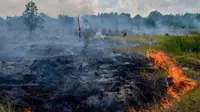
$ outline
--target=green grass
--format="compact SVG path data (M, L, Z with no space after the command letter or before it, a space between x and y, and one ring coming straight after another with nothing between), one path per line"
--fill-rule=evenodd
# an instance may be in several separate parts
M198 53L190 52L186 52L188 53L182 53L178 54L180 53L173 54L169 54L172 55L174 57L181 66L185 66L191 68L191 69L200 70L200 52Z
M162 43L167 36L130 36L123 38L125 37L113 36L111 37L107 37L107 39L122 39L126 41L136 43L134 42L139 43L153 42Z
M160 48L159 44L163 43L163 42L167 36L136 36L132 37L132 36L127 37L123 38L125 37L111 36L113 37L107 37L107 39L120 40L118 39L123 40L124 40L128 42L134 43L138 43L141 44L137 47L131 48L123 48L117 49L119 48L114 48L115 52L116 50L126 53L131 53L140 52L144 54L146 53L147 49L151 48L152 49L160 49L159 46Z
M174 52L178 53L183 52L200 52L200 37L198 36L190 36L192 37L184 36L171 36L167 38L166 39L163 44L163 49L167 52Z
M189 77L196 80L200 80L198 79L200 76L200 72L190 69L186 70L184 70L184 73Z
M109 39L122 39L126 41L135 43L139 43L142 45L139 47L148 46L156 46L161 45L163 51L164 49L167 52L179 53L184 52L200 52L200 35L196 35L198 36L142 36L128 37L122 38L124 37L119 37L115 36L111 37L106 37ZM156 45L151 45L150 43L154 43Z
M176 112L200 112L200 106L199 108L200 104L200 87L197 88L187 94L182 96L181 99L181 101L180 102L176 102L174 105L173 110Z

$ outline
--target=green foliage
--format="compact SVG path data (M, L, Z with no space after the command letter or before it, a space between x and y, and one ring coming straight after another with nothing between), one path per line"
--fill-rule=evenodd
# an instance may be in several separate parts
M43 26L44 21L40 15L38 13L38 9L35 3L31 1L26 5L25 4L26 8L25 11L23 13L24 23L27 27L29 29L30 33L37 28L42 28Z
M200 77L200 72L192 70L193 69L188 69L190 70L185 70L184 72L187 76L191 78L196 79Z
M145 20L145 24L149 27L154 27L152 28L156 27L156 21L152 18L148 18Z
M171 37L167 38L166 39L164 42L163 47L165 51L172 52L178 52L176 53L181 52L199 52L200 50L200 37L198 36L193 37L183 36L169 36Z
M182 54L177 54L180 56L175 56L175 59L183 66L189 67L196 70L200 69L200 56L197 55L200 53L184 53L186 54L180 53Z
M181 102L179 102L173 106L175 107L174 108L175 112L200 112L200 107L199 109L200 101L200 87L197 88L189 93L190 94L185 95L181 97Z

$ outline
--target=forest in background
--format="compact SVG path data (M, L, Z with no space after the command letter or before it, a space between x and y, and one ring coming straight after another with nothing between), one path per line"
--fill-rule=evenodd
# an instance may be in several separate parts
M82 31L85 36L94 36L97 32L101 32L103 35L110 36L120 36L122 31L126 30L128 35L132 36L137 35L163 35L167 33L173 35L177 35L196 34L199 32L200 26L200 14L198 13L195 14L189 13L173 15L172 14L164 15L157 11L153 11L146 17L141 17L139 14L132 18L129 13L120 13L122 14L114 13L100 13L97 15L84 15L80 17L81 27ZM43 27L36 30L36 32L47 34L52 36L56 36L73 35L77 35L77 17L72 17L65 15L60 15L56 18L51 17L41 12L40 15L44 21ZM23 16L19 16L9 17L4 18L0 18L0 26L1 36L5 36L9 33L14 32L27 33L27 27L25 26Z

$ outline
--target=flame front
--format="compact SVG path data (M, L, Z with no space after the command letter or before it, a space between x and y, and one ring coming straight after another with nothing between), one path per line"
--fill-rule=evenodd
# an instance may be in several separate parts
M179 101L180 101L180 95L184 94L189 91L196 87L196 82L192 80L185 76L181 69L174 63L170 60L164 52L157 52L155 53L150 50L147 51L147 55L150 59L151 58L155 65L155 67L158 67L166 71L168 75L168 79L170 79L167 83L168 88L167 90L167 94L171 95L171 96ZM164 108L168 108L173 104L170 102L166 99L161 99L161 104Z

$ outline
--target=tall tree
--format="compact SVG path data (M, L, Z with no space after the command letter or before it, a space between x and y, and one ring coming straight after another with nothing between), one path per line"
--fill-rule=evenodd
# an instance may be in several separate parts
M35 3L31 1L27 3L25 11L23 13L24 23L27 27L29 31L30 35L31 38L33 31L37 28L42 28L43 26L44 21L42 17L38 14L38 9Z

